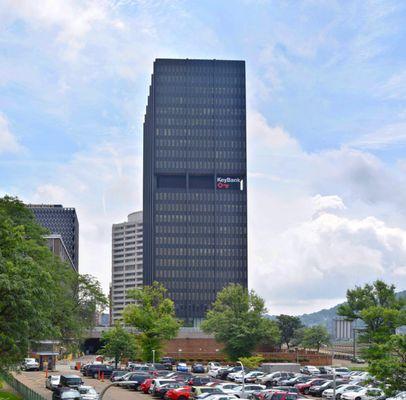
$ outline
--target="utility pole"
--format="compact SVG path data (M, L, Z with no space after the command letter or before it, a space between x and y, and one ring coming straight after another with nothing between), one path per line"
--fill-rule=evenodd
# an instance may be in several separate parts
M242 369L242 398L245 398L245 373L244 366L241 361L236 362L241 365Z

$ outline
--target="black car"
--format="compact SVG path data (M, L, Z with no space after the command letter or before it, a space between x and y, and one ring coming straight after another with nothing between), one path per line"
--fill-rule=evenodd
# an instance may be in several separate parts
M235 367L231 367L223 371L219 374L218 378L222 380L226 380L229 374L232 373L237 372L242 370L242 367L240 366L233 366Z
M160 363L164 364L169 363L172 365L175 365L176 364L176 360L174 358L170 357L162 357L160 361Z
M332 381L328 381L319 386L317 385L313 386L309 388L309 395L319 397L321 397L324 390L333 388L334 384L335 383L331 380ZM344 383L342 380L336 380L336 387Z
M67 375L61 375L58 387L63 388L69 388L76 389L82 385L84 383L83 382L80 376L69 374L65 374Z
M64 387L63 387L53 392L52 396L52 400L81 400L81 395L78 390L70 388Z
M194 363L191 368L191 372L194 373L204 373L205 371L205 370L204 366L200 363Z
M209 377L201 376L192 376L192 377L186 380L186 384L190 386L204 386L213 380Z
M122 387L132 390L137 390L138 388L146 379L151 378L151 376L152 375L144 373L137 372L126 375L125 378L118 384Z
M104 364L91 364L84 370L83 375L86 376L92 377L96 379L100 376L103 376L104 378L108 378L113 374L114 370L112 366Z

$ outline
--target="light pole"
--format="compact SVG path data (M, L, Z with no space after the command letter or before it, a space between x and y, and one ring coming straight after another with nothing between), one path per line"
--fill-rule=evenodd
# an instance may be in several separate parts
M179 348L178 351L178 360L180 363L180 355L182 351L183 350Z
M155 349L152 349L153 363L154 365L155 363Z
M245 398L245 373L244 366L241 361L237 361L237 363L241 365L242 369L242 398Z

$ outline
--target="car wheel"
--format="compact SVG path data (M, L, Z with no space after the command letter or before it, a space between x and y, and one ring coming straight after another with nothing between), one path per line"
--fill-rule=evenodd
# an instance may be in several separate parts
M177 399L180 400L187 400L185 396L181 396Z
M272 386L271 382L266 382L265 386L267 387L265 388L271 388Z
M336 394L336 400L340 400L341 398L341 394Z
M359 397L357 397L353 400L361 400L361 398Z
M309 389L307 388L305 389L304 390L304 394L307 395L309 394Z

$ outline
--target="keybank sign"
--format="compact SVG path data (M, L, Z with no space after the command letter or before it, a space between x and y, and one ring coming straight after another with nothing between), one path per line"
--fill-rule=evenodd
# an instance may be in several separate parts
M216 183L216 188L221 190L225 189L234 190L243 190L243 178L237 177L229 177L217 176Z

